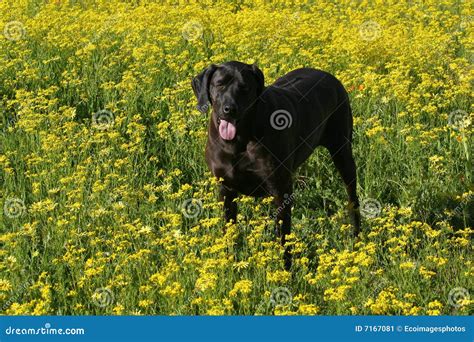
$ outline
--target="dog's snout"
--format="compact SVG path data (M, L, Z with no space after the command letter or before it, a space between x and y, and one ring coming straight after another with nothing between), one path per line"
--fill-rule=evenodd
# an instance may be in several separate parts
M237 106L235 104L227 102L226 104L225 102L221 108L223 114L227 115L231 115L236 114L237 110Z

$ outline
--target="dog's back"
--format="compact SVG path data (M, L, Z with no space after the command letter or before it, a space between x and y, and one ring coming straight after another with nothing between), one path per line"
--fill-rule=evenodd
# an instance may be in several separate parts
M292 71L278 79L263 92L261 96L262 101L259 113L259 121L263 129L263 135L267 141L273 145L278 141L282 146L277 152L281 153L282 157L290 158L289 165L294 170L305 161L319 144L327 147L342 146L347 140L351 141L352 129L352 117L347 93L340 81L330 74L320 70L308 68L303 68Z

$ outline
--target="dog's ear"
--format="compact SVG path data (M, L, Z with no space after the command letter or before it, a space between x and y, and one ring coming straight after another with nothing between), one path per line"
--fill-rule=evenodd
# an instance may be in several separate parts
M263 92L264 86L264 77L263 72L258 68L259 67L255 64L252 65L252 70L256 78L257 82L257 95L259 95Z
M197 109L203 113L207 112L208 108L208 103L210 103L209 88L210 81L214 72L217 68L217 65L212 64L198 75L192 79L192 87L195 95L197 99L198 103Z

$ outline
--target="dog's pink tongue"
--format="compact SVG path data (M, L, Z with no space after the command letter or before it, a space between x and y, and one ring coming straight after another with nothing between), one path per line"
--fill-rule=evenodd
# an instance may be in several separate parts
M221 137L226 140L232 140L235 136L236 132L236 128L235 125L225 120L223 120L221 119L219 127L219 132Z

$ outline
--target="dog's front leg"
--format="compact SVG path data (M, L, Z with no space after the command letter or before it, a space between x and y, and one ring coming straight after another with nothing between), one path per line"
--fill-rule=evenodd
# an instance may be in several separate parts
M236 224L237 218L237 204L234 200L237 196L237 192L234 190L224 185L220 185L220 194L219 199L224 202L224 216L226 223L232 221Z
M291 209L293 202L293 193L291 187L285 192L281 193L279 192L274 198L274 203L276 207L276 213L275 217L276 225L276 232L277 236L281 239L281 244L285 247L286 239L287 235L291 233ZM285 269L289 270L291 267L291 247L286 245L284 252L284 259Z

